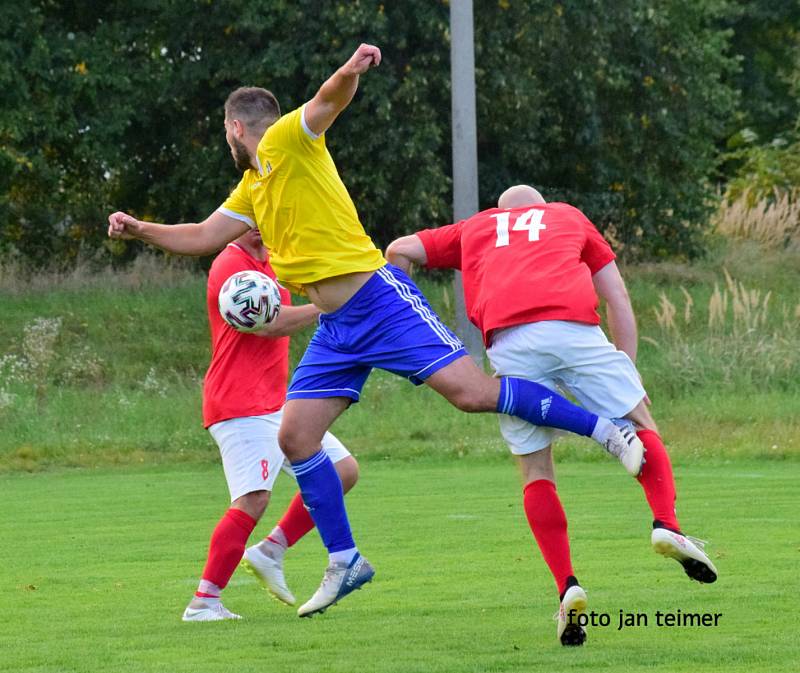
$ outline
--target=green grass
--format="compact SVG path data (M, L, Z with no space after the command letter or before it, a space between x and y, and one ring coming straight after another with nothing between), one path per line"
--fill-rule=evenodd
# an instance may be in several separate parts
M174 262L143 256L129 270L26 277L18 270L0 263L0 472L70 466L214 461L217 451L200 424L200 387L209 356L204 277ZM654 404L653 411L673 454L680 460L726 457L800 458L800 295L800 259L797 251L767 252L748 243L722 243L706 259L694 264L660 263L625 269L642 336L638 365ZM468 456L506 455L493 417L461 415L428 390L413 391L407 382L376 371L367 384L362 402L343 416L335 430L362 456L412 459L425 454ZM709 300L715 283L725 289L725 268L750 291L772 292L763 324L745 330L730 306L723 325L711 331L708 326ZM447 322L453 324L452 288L420 275L422 289ZM594 449L576 439L561 443L561 456L579 460L594 460ZM654 314L662 292L676 306L675 328L663 328ZM293 339L291 361L297 362L311 333L307 331ZM688 322L683 287L694 301Z
M227 502L222 472L217 466L176 466L115 470L77 470L0 476L0 529L4 627L0 632L0 672L37 673L262 671L387 673L485 671L794 671L800 651L793 627L798 545L796 529L787 523L796 519L796 475L778 463L752 460L712 461L677 470L679 514L687 531L712 538L711 554L721 573L716 585L704 586L688 581L677 564L655 555L649 548L649 515L639 488L613 463L559 465L559 489L569 516L576 571L589 592L591 609L617 617L620 610L655 615L656 610L722 613L718 627L593 628L586 647L568 651L556 644L552 615L558 605L553 585L524 521L517 478L512 465L473 458L463 461L368 461L362 465L362 480L348 500L358 542L377 568L376 581L321 617L300 621L290 609L268 599L249 576L237 572L225 595L226 606L246 616L240 623L182 624L179 619L201 570L209 534ZM299 598L314 591L325 562L319 540L313 533L289 553L286 575ZM283 477L258 533L266 532L292 493L290 482Z
M55 391L40 405L32 394L18 399L14 408L0 413L3 432L0 436L0 473L63 466L90 467L99 465L210 462L218 460L218 449L207 432L202 429L200 413L200 385L176 382L164 387L163 394L112 387L91 394L71 388ZM492 414L468 415L458 411L428 388L415 389L406 381L382 372L375 372L367 383L362 402L352 407L336 423L333 430L359 457L375 459L412 459L425 456L474 457L504 461L508 451L498 431L497 420ZM796 461L800 455L800 392L776 392L716 393L702 390L694 395L665 400L654 397L652 409L674 460L685 462L746 457ZM593 462L603 459L593 442L574 436L564 436L556 446L561 459Z

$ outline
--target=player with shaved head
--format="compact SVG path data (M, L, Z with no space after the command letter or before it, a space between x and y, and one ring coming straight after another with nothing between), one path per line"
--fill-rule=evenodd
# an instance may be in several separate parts
M547 203L538 190L528 185L514 185L502 193L497 206L457 223L394 240L387 250L387 260L408 272L412 263L431 268L461 269L469 319L482 330L489 358L498 376L520 376L553 388L567 389L586 409L611 418L624 418L633 424L646 449L646 462L637 476L653 514L652 547L659 553L679 561L691 578L701 582L715 582L717 572L699 540L683 535L675 511L675 487L670 460L647 405L648 400L636 368L637 334L634 313L612 250L591 222L577 209L565 203ZM566 517L556 490L551 448L554 431L517 418L500 415L500 430L518 461L524 484L524 510L539 548L554 577L560 598L557 635L563 645L581 645L587 636L579 620L587 605L586 594L577 581L571 560ZM611 344L599 326L598 294L606 300Z

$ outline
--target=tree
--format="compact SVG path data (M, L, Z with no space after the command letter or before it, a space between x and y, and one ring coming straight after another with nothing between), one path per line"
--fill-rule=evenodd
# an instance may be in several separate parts
M121 208L156 221L197 221L218 206L237 179L222 132L222 105L229 91L240 85L261 85L275 91L285 111L304 102L361 41L376 42L385 53L381 68L367 76L356 100L329 133L328 143L369 232L381 244L413 229L445 223L450 215L450 136L448 7L444 1L414 0L394 4L367 0L246 2L242 0L135 0L97 4L84 1L34 0L26 4L6 3L0 7L0 169L0 251L14 249L43 264L108 246L103 223L109 210ZM737 98L730 82L737 65L727 50L730 33L719 25L729 6L724 0L667 0L655 4L639 0L588 0L555 4L538 0L488 0L475 6L481 206L489 206L508 183L528 180L544 188L547 197L572 200L635 255L693 254L700 249L709 179L715 169L715 145L724 135ZM115 252L129 257L138 247L121 245Z

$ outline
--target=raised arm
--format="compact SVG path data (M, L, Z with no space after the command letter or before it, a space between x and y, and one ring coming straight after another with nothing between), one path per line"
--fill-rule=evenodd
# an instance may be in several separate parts
M109 216L108 236L114 239L137 239L172 253L193 256L201 256L215 253L228 243L248 231L249 227L246 223L216 211L203 222L169 225L140 221L123 212L115 212Z
M592 279L598 295L607 302L607 320L611 339L617 349L626 353L634 363L636 363L638 338L635 316L624 281L615 262L613 261L603 267L593 275Z
M414 234L396 239L388 247L385 255L388 262L402 269L406 274L410 273L412 263L421 266L427 264L427 254L424 245L418 236Z
M351 58L334 73L320 88L315 96L305 105L304 116L306 125L315 135L322 135L329 128L340 113L351 101L357 89L360 75L364 73L371 67L377 66L381 60L381 53L378 47L366 44L361 44Z

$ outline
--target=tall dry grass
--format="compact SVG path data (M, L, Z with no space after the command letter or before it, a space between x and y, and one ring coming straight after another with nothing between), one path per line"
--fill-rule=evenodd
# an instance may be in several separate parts
M115 269L106 263L99 264L90 259L80 260L68 269L55 268L47 270L33 269L23 261L16 258L0 259L0 293L15 296L62 290L71 291L102 287L116 287L131 290L154 286L171 287L186 281L199 273L194 259L182 257L172 257L150 252L143 252L132 263L122 269Z
M750 191L746 191L734 200L723 198L713 218L714 230L725 237L740 240L753 240L771 248L778 248L793 245L800 246L800 189L780 191L776 189L771 198L756 200Z
M651 308L656 330L642 335L642 340L655 347L657 352L648 372L658 386L673 394L680 394L703 388L711 390L722 388L745 391L750 387L788 390L796 389L800 370L800 294L776 303L770 290L749 285L733 277L727 269L723 267L723 278L715 281L710 295L707 289L701 295L695 287L695 296L681 285L679 298L674 292L659 291L657 304Z

